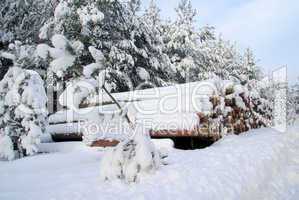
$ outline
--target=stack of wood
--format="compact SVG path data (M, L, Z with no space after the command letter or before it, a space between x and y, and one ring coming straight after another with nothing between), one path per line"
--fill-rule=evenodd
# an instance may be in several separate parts
M234 134L238 135L251 129L255 129L269 126L272 118L270 105L267 105L267 101L265 99L254 97L247 92L236 92L236 91L233 85L232 87L226 88L224 94L214 95L210 97L210 101L213 106L213 110L208 115L201 112L197 113L198 119L199 120L198 124L194 129L188 130L167 130L151 131L150 133L152 137L168 137L172 138L177 137L195 137L199 139L214 142L220 139L223 135Z
M232 85L222 90L218 94L208 97L212 108L208 113L199 112L195 113L198 117L198 124L189 129L175 130L150 130L151 137L156 138L175 138L173 139L182 138L196 138L196 141L207 141L212 143L220 139L225 135L234 134L240 134L249 130L262 127L266 127L271 125L272 112L271 107L267 100L259 96L258 92L256 92L254 87L230 84ZM120 142L114 139L108 140L99 140L101 139L91 142L90 146L97 147L104 147L115 146ZM69 139L71 135L62 135ZM81 140L83 134L79 134Z
M200 132L204 133L206 129L210 135L219 135L219 139L221 135L232 134L239 134L247 131L251 129L255 129L269 126L271 122L271 107L265 102L263 102L263 99L255 98L249 95L244 92L236 93L233 87L231 88L227 88L224 95L217 95L210 97L210 101L213 106L213 112L207 115L200 113L198 115L200 119L200 125L201 129Z

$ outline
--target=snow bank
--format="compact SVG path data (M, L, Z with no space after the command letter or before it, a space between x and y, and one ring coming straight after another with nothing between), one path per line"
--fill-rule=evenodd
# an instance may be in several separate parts
M249 199L294 200L298 199L299 191L299 183L298 172L299 166L298 157L299 145L298 128L292 132L286 133L280 133L272 129L265 129L255 130L239 136L232 135L224 138L210 147L194 151L183 151L174 149L170 152L167 160L169 164L160 168L155 174L140 179L138 184L128 185L116 182L104 183L99 180L100 171L99 164L103 157L103 152L83 146L71 145L66 149L57 147L55 153L43 154L10 162L0 162L0 199L13 199L36 200L43 199L47 200L54 199L83 199L87 200L102 199L112 200L125 199L204 199L211 200L234 199Z

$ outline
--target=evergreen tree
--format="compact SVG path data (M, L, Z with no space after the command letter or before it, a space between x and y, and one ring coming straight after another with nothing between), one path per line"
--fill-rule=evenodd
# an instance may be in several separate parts
M240 57L237 52L235 46L230 44L228 41L225 41L221 38L217 38L219 39L205 41L201 43L198 49L198 61L201 70L198 74L199 80L203 80L212 77L216 75L222 79L238 79L238 71L240 66L239 61L240 63Z
M211 39L201 42L198 48L198 63L200 66L199 80L205 79L215 75L223 79L228 79L245 84L250 80L261 80L261 73L260 69L257 65L253 54L250 49L246 49L242 56L237 49L236 45L231 43L230 41L225 41L220 37L216 39Z
M148 10L144 16L140 17L136 14L140 5L140 1L131 0L126 4L122 4L121 13L126 25L124 28L126 34L120 40L112 41L112 47L107 58L110 80L108 78L108 82L114 79L115 81L115 85L120 86L125 83L124 88L128 89L129 83L134 88L138 86L142 83L150 81L155 86L160 86L167 85L170 78L168 70L170 63L168 58L163 52L163 42L160 36L158 25L149 21L155 20L155 19L151 19L151 10ZM116 90L122 91L123 87ZM160 18L156 14L155 18ZM149 22L149 24L145 23Z
M241 74L245 75L246 79L249 80L255 80L253 79L259 80L261 77L261 73L260 69L256 64L256 60L252 51L250 48L247 48L245 51L242 59L243 63L243 72L242 70Z
M0 52L0 62L2 63L3 67L2 69L4 73L2 76L6 73L9 67L14 66L25 69L28 69L37 71L44 79L46 75L46 71L48 67L48 63L45 62L37 57L35 53L36 49L36 45L24 44L16 39L15 41L9 44L7 50L1 51Z
M214 40L216 39L215 34L215 28L213 26L209 26L207 25L203 27L202 27L199 32L200 43L201 42L205 42L210 40Z
M38 41L38 34L41 27L53 12L53 6L51 0L47 1L43 0L0 0L0 43L8 44L14 40L18 40L24 43L33 43Z
M45 91L43 87L43 82L39 75L35 72L30 70L26 70L16 67L11 67L3 79L0 83L0 142L1 144L3 139L7 145L0 145L0 156L10 159L21 156L31 155L37 152L36 144L38 144L40 135L45 132L47 123L46 118L47 118L46 103L47 99ZM17 151L15 154L13 150Z
M299 79L297 79L297 82L293 85L288 88L288 92L287 111L288 122L295 122L298 117L299 113Z
M146 74L149 74L150 79L154 85L159 86L166 85L173 81L173 74L171 70L171 62L166 52L166 47L163 40L163 33L161 20L160 15L160 11L156 4L154 0L152 0L148 8L140 19L139 29L139 33L135 43L139 47L140 51L144 52L137 66L137 70L140 81L146 80Z
M199 39L199 33L195 30L194 21L195 23L196 10L192 8L190 0L181 0L177 9L176 8L177 17L176 21L169 27L166 33L165 39L166 45L168 51L167 52L173 64L173 67L176 72L178 82L185 82L187 78L187 75L194 74L193 72L197 67L194 57L196 57L196 50L198 45Z
M144 13L140 16L140 0L132 0L124 2L119 0L84 0L38 1L34 3L30 0L26 1L22 0L15 1L6 0L1 2L2 7L0 23L5 24L0 32L2 40L14 40L19 38L20 42L13 41L10 49L6 43L7 53L13 54L14 58L13 62L20 67L39 70L39 72L45 72L50 64L52 59L42 59L34 54L37 42L36 35L46 44L51 46L53 35L62 35L70 42L68 52L76 57L75 62L60 79L66 81L82 76L83 67L92 63L94 59L88 48L92 46L102 52L105 59L103 66L107 72L107 86L113 91L125 91L138 86L142 83L152 83L156 86L163 86L177 82L196 81L205 79L215 75L225 79L234 79L238 81L245 81L259 78L259 71L251 51L247 49L244 55L240 55L235 46L226 41L215 37L214 28L210 26L205 26L196 31L195 22L196 10L192 8L190 0L182 0L176 10L178 19L173 23L162 21L159 15L159 9L153 0ZM2 52L0 56L2 65L7 65L6 58ZM79 53L73 53L76 44L82 47ZM34 28L26 32L29 23L33 24ZM24 18L23 23L14 23L17 19ZM42 18L34 12L44 13ZM35 30L40 28L39 34ZM10 37L11 33L17 34ZM43 77L45 73L40 73ZM32 14L29 15L25 10ZM19 11L13 15L16 10Z

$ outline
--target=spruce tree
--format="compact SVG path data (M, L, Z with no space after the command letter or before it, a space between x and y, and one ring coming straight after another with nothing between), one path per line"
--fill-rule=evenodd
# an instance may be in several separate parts
M0 42L7 44L14 40L18 40L24 43L33 43L38 41L38 34L41 27L52 14L53 10L53 6L52 1L38 0L0 0Z
M257 80L261 78L261 73L260 69L256 64L256 60L254 56L253 52L250 48L246 48L246 49L242 58L243 70L241 73L245 75L246 79L251 80L257 79L255 80Z
M18 67L11 67L0 83L0 144L4 140L7 145L0 145L0 157L4 157L10 159L27 155L31 155L37 152L37 146L40 136L46 131L47 121L47 116L46 105L47 97L43 86L43 82L40 76L35 72L31 70L25 70Z
M194 21L195 23L196 10L192 8L190 0L182 0L179 4L178 8L176 8L177 18L175 22L168 28L166 34L165 39L167 50L168 55L170 58L177 77L177 81L181 82L185 82L190 74L194 74L193 70L197 70L197 66L194 57L196 57L196 50L199 40L199 35L195 28Z

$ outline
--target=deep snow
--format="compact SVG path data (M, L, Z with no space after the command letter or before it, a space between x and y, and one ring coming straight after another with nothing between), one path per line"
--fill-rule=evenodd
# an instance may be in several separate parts
M103 149L91 149L79 143L67 143L41 144L41 150L47 153L25 158L10 162L0 161L0 200L14 200L18 199L27 200L62 200L127 199L212 199L268 199L295 200L299 198L299 128L297 127L285 133L281 133L272 129L265 129L255 130L240 136L228 136L208 148L191 151L185 151L173 149L169 149L168 165L164 166L154 174L142 178L138 184L127 185L121 182L102 182L99 177L100 171L100 163L103 153Z

